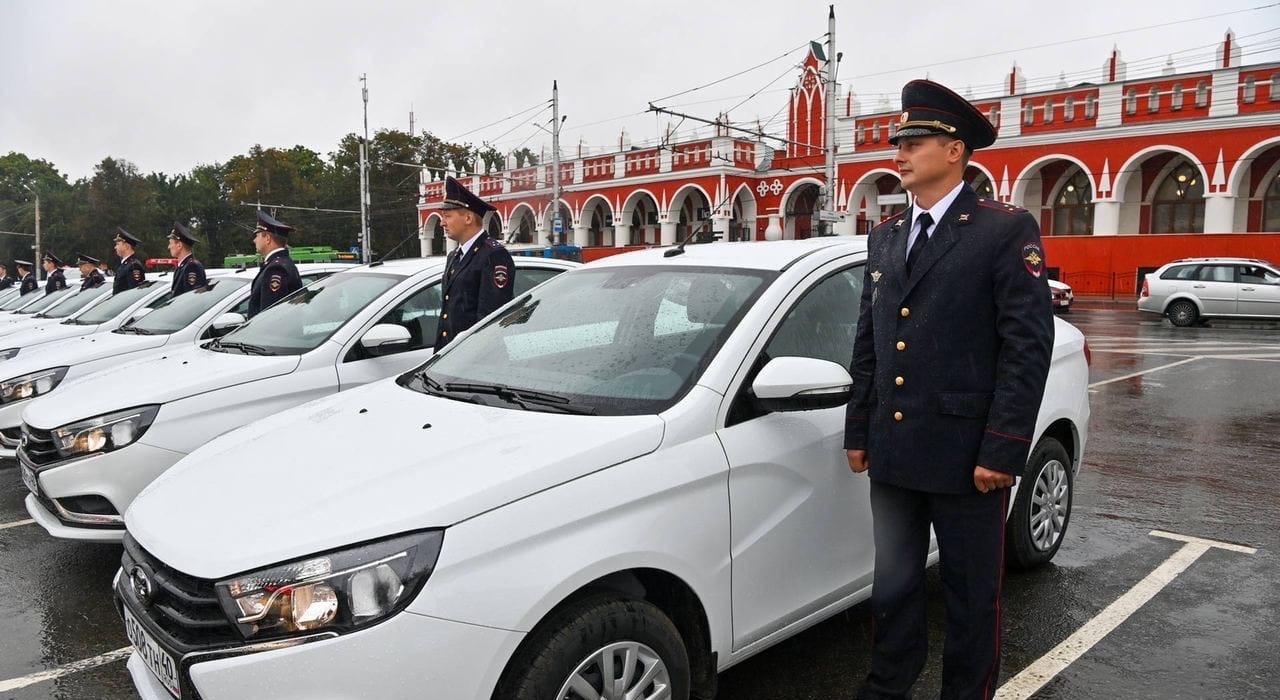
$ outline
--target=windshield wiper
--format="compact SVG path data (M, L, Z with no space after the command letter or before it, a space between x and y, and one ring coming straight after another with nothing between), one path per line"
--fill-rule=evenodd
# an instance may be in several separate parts
M134 326L123 326L115 330L115 332L125 334L152 335L153 333L148 330Z
M568 397L553 393L527 389L513 388L498 384L468 383L448 383L444 385L444 391L492 395L525 410L531 410L531 405L541 409L552 409L567 413L590 415L595 413L594 407L572 403Z
M224 348L228 349L237 350L247 355L271 355L272 353L263 347L242 342L217 340L209 347L212 349L220 349Z

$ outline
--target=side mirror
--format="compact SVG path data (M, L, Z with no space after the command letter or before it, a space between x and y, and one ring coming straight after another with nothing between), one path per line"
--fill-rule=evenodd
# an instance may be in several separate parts
M372 354L376 356L388 355L408 349L411 339L409 331L401 325L383 323L373 326L361 339L360 344Z
M226 312L215 318L210 327L211 337L220 337L226 334L242 325L246 322L246 318L241 314L233 312Z
M803 357L780 357L769 361L757 376L752 386L758 405L764 410L778 412L802 411L831 408L847 404L850 398L852 380L846 368L831 361Z

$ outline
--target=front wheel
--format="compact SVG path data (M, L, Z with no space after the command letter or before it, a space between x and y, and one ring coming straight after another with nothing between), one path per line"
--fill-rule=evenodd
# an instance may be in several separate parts
M493 695L494 700L585 700L592 697L607 700L688 700L690 692L690 661L680 633L670 619L657 607L645 601L621 599L605 595L595 595L560 609L538 626L521 645L505 670Z
M1053 558L1062 543L1070 519L1074 483L1070 456L1058 440L1046 437L1042 439L1031 453L1025 474L1018 486L1013 507L1006 526L1009 562L1013 567L1025 569L1045 564Z

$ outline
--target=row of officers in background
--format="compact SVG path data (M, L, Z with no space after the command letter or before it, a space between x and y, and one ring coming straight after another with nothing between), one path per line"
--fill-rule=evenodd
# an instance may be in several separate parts
M295 228L277 220L264 212L259 212L253 238L255 248L264 260L252 285L249 313L250 317L301 287L301 279L287 249L288 238ZM114 250L119 259L113 274L104 262L82 253L75 259L81 273L81 291L105 285L108 276L112 277L113 294L143 285L146 281L146 269L137 253L142 241L122 228L118 228L114 240ZM169 254L179 261L171 276L172 292L174 296L207 286L208 282L204 266L193 254L198 241L181 222L175 221L167 237ZM15 260L16 277L10 274L7 266L0 262L0 291L19 285L21 296L38 291L40 286L31 261ZM62 260L52 253L46 253L41 261L46 273L44 291L48 294L67 288Z

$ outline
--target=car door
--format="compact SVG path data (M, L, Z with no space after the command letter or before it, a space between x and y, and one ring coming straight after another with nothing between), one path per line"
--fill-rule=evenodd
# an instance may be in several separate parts
M1260 265L1252 264L1239 266L1239 283L1237 313L1247 316L1280 318L1280 272Z
M815 357L848 366L851 357L864 273L862 265L834 264L815 272L791 293L784 314L757 344L743 380L733 395L724 426L718 433L730 464L729 490L731 527L733 636L735 649L756 641L870 584L873 560L868 478L850 471L843 447L845 408L769 414L753 404L750 382L769 359L785 356Z
M1200 301L1205 315L1230 315L1236 313L1237 299L1236 268L1232 264L1207 264L1200 267L1196 280L1191 283L1191 291Z

